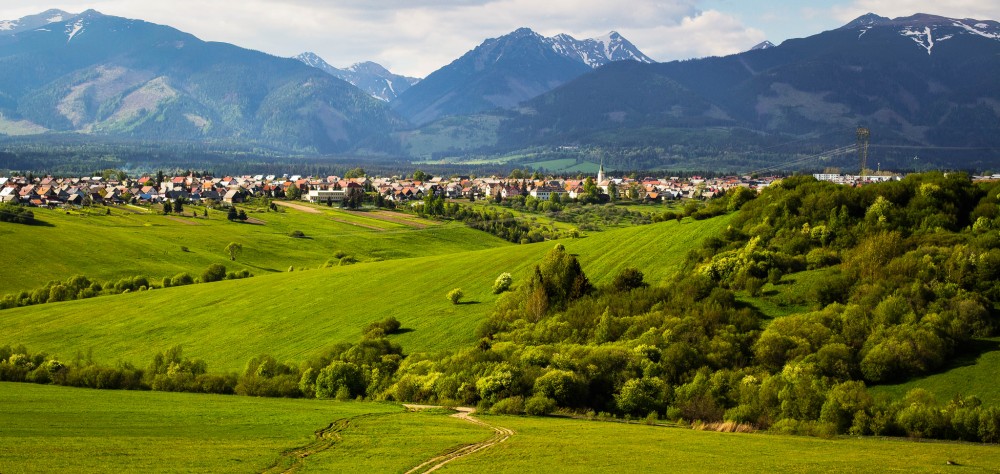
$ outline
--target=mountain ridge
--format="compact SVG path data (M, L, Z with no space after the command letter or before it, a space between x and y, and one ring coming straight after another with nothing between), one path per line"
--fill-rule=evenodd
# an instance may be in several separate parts
M419 78L409 77L393 73L380 64L371 61L359 62L345 68L338 68L331 65L318 55L312 52L305 52L293 58L318 69L340 79L348 82L376 98L385 102L390 102L421 80Z

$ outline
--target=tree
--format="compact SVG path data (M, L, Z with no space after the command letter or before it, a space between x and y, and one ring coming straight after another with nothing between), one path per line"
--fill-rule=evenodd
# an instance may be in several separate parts
M243 210L239 210L237 218L241 221L247 221L248 219L248 217L245 211Z
M174 212L179 213L183 213L183 208L184 200L183 198L179 198L175 200L174 205Z
M365 170L359 167L357 167L352 169L345 173L344 178L349 179L359 178L367 176Z
M169 214L173 211L173 207L169 201L164 201L162 206L163 208L163 213L165 214Z
M451 290L447 295L448 300L453 304L457 305L460 301L463 296L464 296L464 292L459 288L454 288L456 289Z
M499 294L505 292L509 290L512 284L513 280L511 274L507 272L505 272L498 276L493 285L493 294Z
M413 176L413 180L416 181L424 181L427 177L428 179L428 175L426 174L421 170L418 169L414 171Z
M644 281L644 276L642 272L634 268L626 268L619 272L616 276L612 283L612 288L618 292L624 292L643 287L648 286Z
M615 202L618 200L619 194L617 185L614 181L610 181L608 185L607 192L609 196L611 202Z
M237 257L242 253L243 248L242 244L235 242L231 242L225 247L225 251L229 254L231 261L235 261Z
M238 213L236 208L234 207L230 207L228 211L227 218L230 221L234 221L238 219Z
M285 195L288 200L299 200L302 195L302 191L295 183L291 183L285 190Z

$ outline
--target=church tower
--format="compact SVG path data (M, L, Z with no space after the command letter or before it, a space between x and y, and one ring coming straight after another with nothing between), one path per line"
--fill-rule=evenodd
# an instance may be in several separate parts
M603 182L605 178L603 164L603 159L602 157L600 167L598 172L596 180L596 184L600 185L601 182Z

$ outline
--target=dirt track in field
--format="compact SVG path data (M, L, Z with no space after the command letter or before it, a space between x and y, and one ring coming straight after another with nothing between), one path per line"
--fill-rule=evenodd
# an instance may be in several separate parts
M284 201L278 201L276 200L271 202L281 207L282 206L287 207L311 214L321 214L322 212L314 208L307 206L295 203Z
M489 448L506 441L515 434L513 430L488 424L471 416L475 409L473 408L459 407L458 412L450 416L494 430L494 435L484 441L460 447L435 457L409 470L405 474L429 473L437 470L452 461ZM403 405L412 410L419 410L429 408L441 408L432 406L420 405Z

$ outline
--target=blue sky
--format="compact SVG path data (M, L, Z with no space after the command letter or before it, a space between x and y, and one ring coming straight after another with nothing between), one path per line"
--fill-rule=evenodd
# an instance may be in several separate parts
M10 20L56 7L74 13L93 8L104 13L169 25L207 40L227 42L281 56L293 56L305 51L313 51L335 66L344 67L359 61L374 60L398 73L422 77L449 63L488 38L500 36L523 26L548 36L566 32L580 39L602 35L611 30L618 31L658 62L741 52L766 39L775 43L836 28L869 11L892 18L926 12L951 17L1000 20L1000 0L954 0L934 2L915 0L566 0L119 0L54 0L47 4L34 0L1 0L0 19Z

